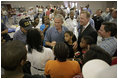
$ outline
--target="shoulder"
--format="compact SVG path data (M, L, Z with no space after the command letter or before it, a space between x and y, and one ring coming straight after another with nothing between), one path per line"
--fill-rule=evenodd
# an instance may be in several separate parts
M55 29L55 27L51 27L45 32L53 32Z
M47 65L51 65L56 63L56 60L48 60L46 64Z
M53 51L49 48L43 47L44 51L46 51L50 53L51 52Z
M63 26L62 25L62 30L63 28L65 32L66 31L69 29L67 27Z

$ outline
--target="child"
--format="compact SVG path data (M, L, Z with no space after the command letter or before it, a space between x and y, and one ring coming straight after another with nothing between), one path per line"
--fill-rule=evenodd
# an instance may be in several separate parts
M81 38L80 47L82 48L82 52L81 50L82 54L86 53L87 49L88 51L88 46L94 44L93 39L92 37L88 36L84 36Z
M80 46L82 49L83 50L78 52L80 53L75 53L75 57L79 59L76 60L79 61L81 68L82 66L83 55L88 51L88 47L92 44L94 44L92 37L88 36L83 36L81 39Z
M45 70L45 75L52 78L71 78L80 73L81 71L79 63L76 61L67 60L68 54L69 54L69 50L66 44L61 42L62 43L56 43L56 44L54 48L54 54L56 58L56 60L50 60L46 63Z
M66 31L64 35L65 43L69 48L69 57L67 58L74 58L74 54L75 50L73 48L73 42L76 41L76 38L74 34L72 34L74 33L70 31Z
M3 69L4 67L4 75L1 76L4 78L34 78L32 77L36 78L39 77L37 78L43 77L45 76L37 75L32 75L25 73L23 73L23 69L22 68L23 66L26 62L27 57L25 56L27 56L27 52L25 46L25 44L20 41L16 40L14 40L9 42L8 42L4 44L2 44L1 49L1 65Z

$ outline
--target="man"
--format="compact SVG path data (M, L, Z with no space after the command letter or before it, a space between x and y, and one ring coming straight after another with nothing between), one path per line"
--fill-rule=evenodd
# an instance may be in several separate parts
M1 23L1 37L2 39L1 40L2 42L6 42L10 40L12 40L12 39L8 34L8 29L5 24Z
M19 40L25 43L26 45L26 34L28 30L32 28L32 26L27 19L22 19L19 21L20 29L14 34L13 39L14 40Z
M95 24L95 29L98 31L99 30L102 23L104 21L102 17L101 16L102 12L101 9L98 9L96 12L96 17L95 15L92 19L94 20Z
M50 46L51 47L55 46L56 42L64 42L64 34L68 29L66 27L62 26L63 22L63 16L59 14L57 14L54 19L55 25L54 27L49 28L46 32L45 39L44 37L45 44L46 46Z
M99 31L98 32L103 39L102 42L98 43L98 45L106 51L112 56L113 56L116 51L117 47L117 38L116 40L115 36L117 32L117 27L115 23L107 22L106 22L102 24Z
M78 20L74 19L74 11L71 11L70 14L70 19L69 17L66 21L68 30L72 31L74 33L77 38L78 35L76 34L78 34L76 30L77 30L77 21Z
M81 39L83 36L90 36L94 39L94 43L98 42L97 41L97 33L94 29L90 24L89 22L90 18L90 13L87 11L82 11L80 14L80 26L81 24L79 31L78 42L77 40L78 44L78 50L81 51L80 45ZM73 43L74 47L72 48L76 49L77 47L77 43L75 42Z
M115 8L112 13L112 18L111 22L116 24L117 26L117 10Z

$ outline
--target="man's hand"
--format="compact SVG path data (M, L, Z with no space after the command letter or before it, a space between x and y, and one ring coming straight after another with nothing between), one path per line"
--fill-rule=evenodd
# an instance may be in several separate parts
M78 46L77 42L76 40L73 44L73 49L76 50Z
M56 45L56 41L52 41L51 44L52 48L53 47Z

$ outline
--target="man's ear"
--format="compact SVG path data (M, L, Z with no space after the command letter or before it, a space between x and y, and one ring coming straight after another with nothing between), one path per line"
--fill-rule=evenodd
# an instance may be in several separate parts
M21 60L21 63L20 63L22 67L26 62L26 60Z
M65 21L62 21L62 25L64 22Z
M110 31L106 33L108 34L106 35L111 36L111 32Z

